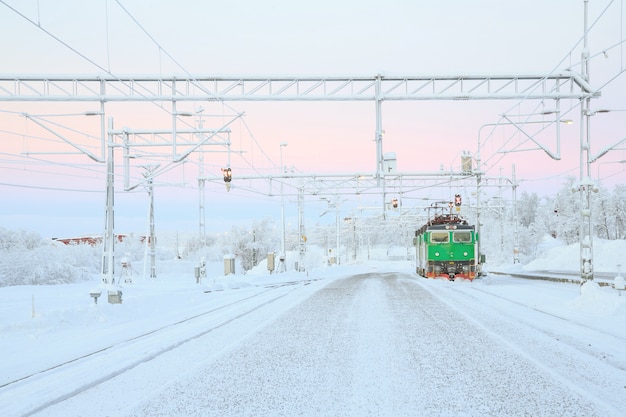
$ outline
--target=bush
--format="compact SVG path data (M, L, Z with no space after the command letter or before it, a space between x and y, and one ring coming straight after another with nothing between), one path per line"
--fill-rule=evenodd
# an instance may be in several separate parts
M20 231L11 231L0 227L0 286L68 283L89 280L99 270L100 254L100 248L87 245L67 245L43 239L35 233Z

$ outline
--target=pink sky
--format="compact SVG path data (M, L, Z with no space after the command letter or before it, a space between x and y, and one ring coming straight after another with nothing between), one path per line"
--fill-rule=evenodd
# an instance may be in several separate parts
M119 74L168 74L188 71L194 74L262 74L371 75L388 72L396 74L497 74L544 73L571 68L580 72L583 1L529 1L516 4L490 0L474 2L455 0L429 3L395 0L385 3L371 1L319 2L313 7L282 1L217 4L190 0L176 2L176 7L142 0L112 2L103 0L89 7L76 0L67 0L52 7L46 3L9 1L0 6L3 39L21 39L0 46L4 58L0 64L0 74L102 73L103 68ZM283 164L303 172L375 172L375 127L374 102L265 103L227 102L227 106L246 113L245 122L231 124L233 149L242 153L230 155L234 174L260 172L276 174L281 142L289 143L283 150ZM459 166L461 152L475 153L481 125L498 122L502 113L519 113L538 104L512 101L476 101L462 102L424 101L420 102L384 102L382 108L383 150L396 152L398 170L405 172L435 171ZM50 195L30 187L86 189L103 192L104 167L83 156L45 156L52 164L35 167L18 155L26 150L65 152L73 149L52 136L53 141L39 141L30 136L52 137L37 126L12 112L66 113L98 110L98 103L60 104L0 102L1 151L0 166L2 203L19 213L20 201L45 201ZM626 137L622 120L626 109L626 77L613 78L623 70L623 46L618 47L624 19L618 6L601 0L589 2L590 22L600 17L589 37L591 54L591 84L602 88L602 97L592 101L592 108L614 110L592 117L592 154ZM580 130L577 102L560 103L575 124L561 127L561 161L553 161L542 151L511 153L500 159L496 153L507 134L504 127L487 139L488 129L483 129L483 161L490 161L488 176L510 175L514 163L520 191L536 191L548 195L557 191L567 175L579 176ZM171 128L171 118L154 106L108 103L107 117L115 117L115 128ZM160 195L195 195L198 156L192 155L186 164L159 179L169 184ZM599 172L608 186L623 183L626 155L623 145L603 157L592 169L593 176ZM100 135L98 117L75 117L61 119L74 129ZM224 152L206 155L206 175L219 175L219 169L228 163ZM217 114L227 109L200 103L179 104L179 110L192 111L200 105ZM99 143L74 134L75 140L98 152ZM152 37L152 41L118 5L122 4ZM537 140L553 148L554 137L547 132ZM48 36L37 25L64 41L74 52ZM428 196L449 195L450 190L428 190ZM61 163L81 164L80 170L56 165ZM205 128L227 119L205 120ZM543 109L553 108L555 103L545 102ZM170 186L183 183L189 190ZM141 170L134 170L134 178L140 178ZM231 194L217 194L221 198L233 198ZM85 199L79 192L72 198ZM253 202L259 196L247 195Z

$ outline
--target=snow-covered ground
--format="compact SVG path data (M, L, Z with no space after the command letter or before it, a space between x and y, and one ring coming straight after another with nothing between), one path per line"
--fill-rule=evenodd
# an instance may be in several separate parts
M418 280L410 262L376 262L336 267L317 267L305 272L268 273L263 265L249 274L223 276L215 264L201 284L196 283L191 263L171 261L154 280L135 277L133 284L124 284L122 304L95 303L88 295L98 282L50 286L21 286L0 288L0 354L3 358L0 376L0 416L38 415L46 416L173 415L230 415L333 415L333 410L348 415L416 415L413 407L424 406L424 415L530 415L546 409L545 416L562 406L563 415L622 416L626 407L626 294L607 287L532 281L489 275L472 283ZM415 294L415 312L427 296L434 307L456 317L454 326L443 320L440 327L413 327L423 316L402 322L414 309L394 311L395 299L406 293ZM449 350L424 351L416 345L436 346L433 338L452 338L464 331L468 346L455 346L456 356L474 358L455 369L482 378L468 381L435 366ZM564 246L547 249L551 270L576 270L578 252ZM614 266L601 264L605 256L614 263L625 255L626 244L596 243L597 269L611 271ZM446 373L441 391L417 385L422 381L410 364L431 370L429 374ZM490 402L490 392L468 390L468 383L477 390L491 390L496 405L509 395L517 398L497 413ZM526 387L524 393L490 385L504 374L513 388ZM316 295L341 294L334 302L316 305ZM296 393L316 391L316 398L305 404ZM301 346L293 352L285 346L294 342L294 331ZM327 365L325 374L314 373L320 360ZM429 392L430 399L415 403L419 392ZM369 273L362 284L349 277ZM298 388L298 382L309 381L314 374L314 384ZM274 385L278 377L288 380L288 385ZM382 357L389 361L388 351L395 352L391 362L380 363ZM508 357L515 360L507 369L502 369ZM380 403L382 392L392 399ZM424 333L434 332L430 339L423 341ZM353 344L361 349L358 355L351 351ZM528 404L528 395L541 398ZM251 398L260 403L256 413ZM377 278L398 273L387 280ZM440 407L433 409L435 396ZM217 374L204 375L212 368ZM275 375L264 373L273 368Z

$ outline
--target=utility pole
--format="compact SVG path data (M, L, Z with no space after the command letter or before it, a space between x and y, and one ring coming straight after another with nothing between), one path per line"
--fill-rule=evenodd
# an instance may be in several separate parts
M205 188L204 167L204 153L200 149L199 154L199 172L198 177L199 199L199 241L201 247L205 247L206 243L205 214Z
M339 201L335 202L336 225L336 257L337 265L341 265L340 256L340 218Z
M382 77L380 74L375 77L376 82L375 87L375 101L376 123L375 141L376 145L376 175L378 186L380 182L383 176L384 178L382 137L383 133L382 126L382 105L381 82Z
M204 154L201 148L199 151L199 166L198 177L199 199L199 241L201 247L205 247L206 243L205 212L205 189L204 166ZM199 118L198 125L199 130L203 129L202 113L205 109L201 107L196 112Z
M103 245L102 268L101 272L102 280L106 286L113 284L114 270L114 137L111 132L113 129L113 119L109 118L109 132L107 146L107 158L106 162L107 166L106 187L105 216L105 221L103 237Z
M589 124L591 114L589 109L591 98L581 98L580 164L578 191L580 192L580 227L579 231L580 259L580 268L581 284L594 279L593 262L593 245L591 192L595 187L591 179L590 164L590 128ZM588 26L588 0L584 0L584 39L581 64L582 66L582 76L585 82L589 83L589 55L587 30Z
M156 255L155 250L156 240L154 216L154 199L153 176L154 171L156 167L151 166L146 166L144 176L147 180L147 185L149 196L149 230L148 243L150 251L149 253L150 257L150 278L156 278Z
M281 252L279 256L279 265L278 272L285 272L286 268L286 239L285 216L284 189L284 179L282 179L280 187L281 197ZM285 172L283 165L283 152L282 154L283 147L287 146L287 142L280 142L280 173L282 176Z
M300 187L298 194L298 212L299 234L299 252L298 271L305 271L304 264L306 253L306 242L307 238L305 234L304 217L304 187Z
M518 225L519 223L518 219L517 202L517 185L515 165L514 163L512 166L512 185L513 207L514 230L515 238L515 243L513 253L513 263L519 263L519 229Z

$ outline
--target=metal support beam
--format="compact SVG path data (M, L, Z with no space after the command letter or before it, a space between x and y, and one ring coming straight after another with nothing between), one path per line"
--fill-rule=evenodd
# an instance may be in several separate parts
M180 78L176 76L126 76L112 77L97 75L44 75L0 74L0 102L52 101L75 102L146 102L207 101L211 102L228 101L319 101L438 100L577 99L599 96L583 76L571 71L550 74L486 75L411 75L339 76L256 76L244 77L200 75Z

